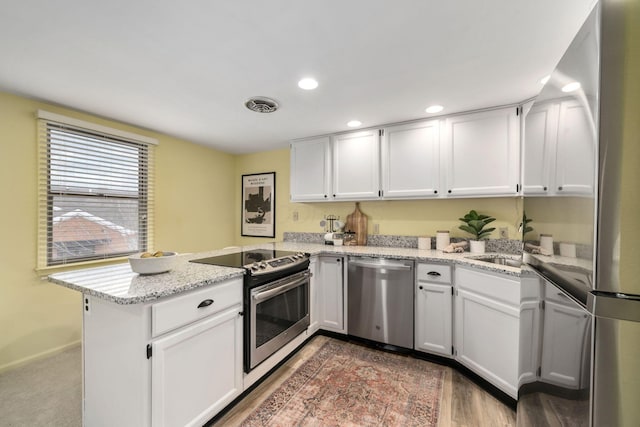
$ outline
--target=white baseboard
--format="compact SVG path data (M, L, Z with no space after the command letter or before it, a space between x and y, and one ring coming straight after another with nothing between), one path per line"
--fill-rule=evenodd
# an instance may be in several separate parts
M43 351L43 352L20 359L1 366L0 367L0 374L17 368L36 361L62 352L73 347L81 345L81 340L77 340L67 344Z

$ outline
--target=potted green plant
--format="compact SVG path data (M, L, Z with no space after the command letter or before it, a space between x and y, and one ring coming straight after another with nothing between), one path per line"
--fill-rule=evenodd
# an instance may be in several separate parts
M472 235L474 238L470 240L470 253L485 253L485 240L495 229L494 227L488 228L484 228L496 219L487 215L479 214L474 210L473 209L462 218L458 219L466 224L464 224L459 226L460 229Z

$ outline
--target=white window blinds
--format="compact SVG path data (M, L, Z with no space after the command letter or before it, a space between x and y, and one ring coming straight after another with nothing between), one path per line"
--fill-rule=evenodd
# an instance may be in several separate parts
M153 196L153 147L144 136L135 141L135 136L93 125L71 119L67 120L48 113L39 112L38 129L39 153L39 242L38 267L42 268L70 263L118 257L146 250L152 246Z

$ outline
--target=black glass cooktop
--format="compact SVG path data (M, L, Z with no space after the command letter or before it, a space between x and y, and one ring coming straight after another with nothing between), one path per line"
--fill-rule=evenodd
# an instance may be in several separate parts
M206 258L193 260L190 262L221 266L241 268L248 265L258 262L270 260L276 258L295 255L297 252L289 251L262 249L258 249L248 251L233 253Z

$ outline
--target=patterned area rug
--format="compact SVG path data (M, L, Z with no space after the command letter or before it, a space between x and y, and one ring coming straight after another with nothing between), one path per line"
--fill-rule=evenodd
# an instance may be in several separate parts
M445 369L427 362L400 355L375 350L336 340L330 340L299 368L254 411L243 421L242 426L287 426L437 426Z

